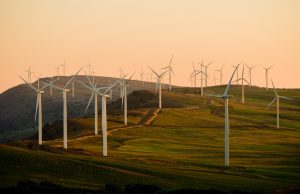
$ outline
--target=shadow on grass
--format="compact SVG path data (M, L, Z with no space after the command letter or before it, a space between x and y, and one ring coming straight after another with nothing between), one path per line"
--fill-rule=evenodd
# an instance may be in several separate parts
M106 184L104 189L98 190L94 190L73 188L69 188L58 185L48 182L42 182L38 183L28 180L17 183L15 187L4 188L0 188L0 193L7 193L26 194L37 193L50 194L54 193L57 194L77 194L81 193L88 194L260 194L256 192L249 192L235 191L227 192L214 189L203 190L201 189L182 189L170 191L165 191L159 187L154 185L137 184L129 185L124 186L126 187L119 186L112 184ZM273 192L275 194L295 194L300 192L300 188L292 188L294 189L280 190Z

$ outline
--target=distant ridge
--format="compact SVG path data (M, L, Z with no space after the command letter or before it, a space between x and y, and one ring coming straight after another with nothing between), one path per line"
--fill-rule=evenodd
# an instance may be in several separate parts
M34 119L36 95L26 84L21 84L11 88L0 94L0 131L12 131L33 128L35 124ZM53 89L53 96L50 96L50 89L46 87L45 92L42 96L43 110L43 120L44 125L52 123L54 121L62 119L62 94L60 91ZM69 118L79 117L85 115L84 111L90 97L91 93L80 84L76 82L75 87L75 95L74 99L69 91L67 99L68 103L68 114ZM155 82L144 82L135 80L131 80L128 89L128 94L136 90L155 90ZM119 78L95 76L95 82L100 86L106 86L114 82ZM68 81L71 76L60 76L58 81L55 84L59 86L63 86ZM120 94L118 87L113 88L113 102L119 98ZM75 79L87 83L86 76L80 75ZM43 81L54 79L57 77L48 77L46 78L42 78ZM88 114L93 113L93 107L89 107ZM37 86L37 81L32 84ZM109 99L106 103L112 103ZM101 109L100 104L98 109Z

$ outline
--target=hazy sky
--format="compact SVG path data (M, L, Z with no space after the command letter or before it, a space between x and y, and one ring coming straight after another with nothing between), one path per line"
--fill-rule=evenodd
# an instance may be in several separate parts
M190 85L188 77L192 70L192 61L200 61L202 57L205 63L214 60L213 64L210 68L210 77L213 78L213 70L225 64L224 82L233 69L231 65L241 62L245 62L250 65L263 66L276 65L269 73L278 87L300 87L300 0L294 0L151 0L28 0L0 0L0 92L21 83L18 75L26 77L25 68L30 65L34 71L45 76L55 75L56 71L53 66L60 65L65 59L67 66L67 75L72 73L90 61L98 75L111 76L118 76L117 72L121 64L127 72L133 72L148 71L147 64L156 69L167 65L171 56L174 55L175 84L182 85ZM257 85L264 85L264 71L262 67L257 67L253 72L253 82Z

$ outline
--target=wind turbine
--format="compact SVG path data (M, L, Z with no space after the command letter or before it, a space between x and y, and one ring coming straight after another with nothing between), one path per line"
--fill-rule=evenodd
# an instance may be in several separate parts
M214 74L214 86L218 85L217 84L217 79L215 75L215 71Z
M191 77L194 77L194 87L198 86L197 85L196 82L197 84L197 76L198 72L197 74L198 70L196 70L193 62L192 61L193 71L191 75Z
M173 73L174 74L173 70L171 66L172 61L173 59L173 55L170 60L169 65L161 69L167 69L169 73L169 90L170 92L172 88L171 83L171 74Z
M36 102L35 115L35 123L37 119L37 111L38 113L38 144L41 145L42 145L42 126L43 128L42 119L42 94L44 93L43 89L44 89L48 86L56 81L57 80L52 81L48 84L47 84L42 87L40 89L38 84L38 88L34 87L31 83L27 82L26 80L21 77L20 77L26 84L27 85L36 92L37 96Z
M116 82L112 85L110 87L97 88L88 78L90 86L87 85L81 82L80 82L83 86L92 91L92 94L86 109L86 112L93 98L94 96L95 98L95 135L99 134L98 133L98 100L97 95L100 95L102 98L102 126L103 144L103 156L106 157L107 155L107 122L106 103L106 98L110 96L106 94L119 82ZM104 89L105 88L105 91L102 93L99 92L100 89Z
M205 72L206 77L205 75L205 87L209 86L208 85L208 67L214 62L212 61L206 65L205 66L202 61L202 64L205 69L204 74Z
M263 67L265 70L266 86L266 90L268 90L268 71L273 67L275 66L271 66L269 67Z
M66 68L65 59L64 62L61 66L63 69L63 76L65 76L65 70Z
M247 65L246 65L249 71L249 75L250 87L252 87L252 69L256 67L257 66L253 66L251 67Z
M225 166L229 166L229 134L230 130L229 121L228 101L230 97L228 94L229 88L230 88L233 77L237 70L239 66L240 65L237 65L228 83L223 95L211 95L209 96L213 96L224 99L225 117L225 151Z
M63 88L56 86L52 84L50 85L54 86L52 87L61 91L62 91L63 95L63 139L64 143L63 148L66 149L67 149L67 92L71 91L68 89L67 88L68 86L75 78L82 69L81 67L80 70L74 75L72 77L66 84Z
M143 70L141 70L140 75L141 80L144 85L144 74Z
M232 82L235 83L233 82L237 82L241 81L242 83L241 88L242 86L242 97L240 98L242 98L241 102L244 103L245 103L245 98L244 85L244 81L248 83L249 84L250 84L244 77L244 64L243 66L242 73L242 77Z
M53 66L56 68L57 76L58 81L59 79L59 70L61 66Z
M156 87L156 89L158 85L159 89L159 109L163 108L162 107L162 103L161 94L162 93L161 88L161 79L163 76L168 70L164 71L163 73L159 74L152 69L152 68L148 66L151 71L155 74L157 78L157 82Z
M214 70L220 73L219 75L220 75L219 79L220 83L220 85L222 85L223 71L224 65L222 65L222 67L220 69Z
M27 72L28 76L28 79L27 79L30 84L31 82L31 76L34 72L31 71L31 68L32 67L28 66L27 70L24 71Z
M198 74L200 73L201 85L201 96L205 95L204 94L203 87L203 74L206 78L207 81L207 75L204 71L203 73L203 66L204 68L203 62L203 58L201 63L199 63L201 68L200 67L200 71L197 71L197 75Z
M121 80L122 79L124 75L124 71L121 66L120 64L120 68L118 72L119 72L119 79ZM123 91L121 90L124 89L120 87L120 98L122 98Z
M272 80L271 79L275 95L274 99L271 102L267 107L266 110L268 110L271 105L276 101L277 107L277 128L280 128L279 114L280 104L280 98L289 100L293 100L293 99L286 97L278 95L277 91L276 90L275 86Z
M125 76L122 80L119 81L120 87L123 87L122 92L123 90L122 101L122 107L120 108L124 108L124 124L127 125L127 86L129 86L128 83L130 81L134 74L132 74L132 76L126 81L124 80Z

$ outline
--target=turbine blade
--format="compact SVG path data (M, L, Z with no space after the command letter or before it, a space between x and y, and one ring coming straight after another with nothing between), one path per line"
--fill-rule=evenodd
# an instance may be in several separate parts
M207 67L213 63L215 61L212 61L210 62L205 66Z
M156 74L156 76L160 77L159 76L158 73L156 73L149 65L148 67L152 72Z
M235 83L241 80L243 78L240 78L234 81L231 82L234 83Z
M275 95L278 96L275 86L272 79L271 80L273 87Z
M78 74L83 68L82 66L75 74L74 76L73 74L73 76L67 83L64 88L65 89L75 78Z
M86 77L91 87L95 89L94 85L93 84L90 79L89 75L85 72L87 71L84 71L86 75Z
M227 96L231 83L234 76L239 66L239 64L238 64L235 69L234 72L233 72L231 77L228 83L225 91L223 96Z
M116 82L109 87L108 88L103 94L104 95L112 89L115 85L119 83L117 80Z
M91 86L89 86L85 84L80 81L77 81L86 88L92 91L95 91L95 89L90 87Z
M270 106L274 103L277 98L276 96L266 108L265 110L268 110Z
M173 59L173 54L172 56L169 63L169 67L170 67Z
M289 100L294 100L294 99L282 96L278 96L281 98Z
M92 93L86 108L85 110L85 114L86 113L89 107L92 100L94 96L94 93Z
M20 79L21 79L30 87L37 92L38 92L38 89L34 87L31 83L28 82L20 76L19 75Z
M57 81L57 79L55 80L49 81L49 83L44 85L40 90L42 90L48 87L53 84L53 83ZM41 81L40 81L40 82L44 83Z
M161 77L166 73L169 71L167 70L165 71L158 76Z
M245 79L244 79L243 80L249 84L251 83L247 80Z
M63 91L64 89L54 85L50 83L50 85L51 86L56 89ZM43 82L45 81L39 81L42 83L46 85L49 84L49 83Z
M125 85L131 80L134 75L134 72L125 83Z
M222 95L218 95L208 94L207 96L215 97L220 98L224 98L224 96Z
M38 104L38 98L39 98L37 93L36 103L35 114L35 122L37 122L37 118Z

